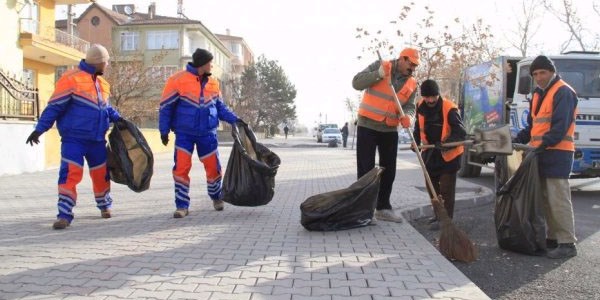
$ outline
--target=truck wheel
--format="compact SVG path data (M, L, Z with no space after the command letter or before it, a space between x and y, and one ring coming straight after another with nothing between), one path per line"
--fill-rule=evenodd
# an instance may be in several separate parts
M469 147L465 146L464 152L461 157L460 162L460 168L458 172L458 176L466 178L479 177L481 172L481 167L468 164L470 154ZM470 159L474 162L479 162L475 159Z

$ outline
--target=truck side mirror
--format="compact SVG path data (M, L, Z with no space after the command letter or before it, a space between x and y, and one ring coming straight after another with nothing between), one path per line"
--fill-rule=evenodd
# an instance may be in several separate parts
M531 93L531 78L528 76L523 76L525 77L520 77L519 80L518 93L521 94L526 95Z

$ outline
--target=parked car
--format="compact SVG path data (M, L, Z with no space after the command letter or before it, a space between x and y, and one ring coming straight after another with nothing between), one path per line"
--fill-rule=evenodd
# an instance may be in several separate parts
M341 143L342 139L342 137L340 129L336 128L326 128L322 130L321 134L322 136L321 141L326 143L331 141L336 139L338 143Z
M323 130L327 128L338 128L337 124L320 124L318 127L316 135L317 141L319 143L323 142L323 136L322 138L323 132Z

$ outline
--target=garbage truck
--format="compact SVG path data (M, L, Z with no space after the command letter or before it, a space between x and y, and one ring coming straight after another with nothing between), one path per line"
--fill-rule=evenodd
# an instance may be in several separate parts
M466 68L461 75L458 105L468 134L472 136L475 130L510 125L512 138L527 125L527 116L535 85L528 69L535 57L515 57L501 56L490 61ZM567 52L560 55L549 56L554 62L558 73L576 92L579 100L576 119L574 160L571 178L587 178L600 177L600 54L596 52ZM465 145L465 151L461 159L461 167L458 174L462 177L479 177L482 168L495 159L492 155L478 152Z

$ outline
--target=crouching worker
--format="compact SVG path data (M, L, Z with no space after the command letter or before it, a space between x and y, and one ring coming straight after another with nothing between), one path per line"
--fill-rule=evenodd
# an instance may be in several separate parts
M438 84L434 80L428 79L421 84L421 93L422 99L417 106L417 121L415 125L413 135L417 145L426 144L433 144L435 148L423 149L421 154L435 190L436 195L441 195L444 201L444 205L449 217L453 217L455 198L456 174L460 167L460 159L465 147L459 146L450 148L444 147L440 144L465 140L466 132L456 105L451 101L440 96ZM435 216L429 220L431 230L439 229L439 219ZM434 196L429 191L430 197Z
M110 218L112 201L110 194L110 180L106 162L107 156L105 135L109 127L109 122L114 122L120 126L124 126L120 116L109 104L110 85L101 76L108 64L109 58L108 52L103 46L95 44L87 51L86 58L81 60L78 69L68 71L58 80L55 90L41 116L35 129L25 141L31 145L39 143L39 137L53 126L55 120L61 139L61 159L58 184L58 212L57 219L53 225L53 229L63 229L70 225L74 217L73 210L77 200L77 193L76 186L82 179L83 175L84 157L87 162L92 181L95 200L103 218Z
M206 175L208 195L212 199L214 210L221 211L224 207L224 203L221 199L222 195L222 171L218 151L217 130L219 119L232 124L239 122L246 124L240 119L223 103L218 81L211 77L211 73L213 55L205 49L197 49L193 55L193 61L188 64L185 70L176 73L169 78L163 91L159 113L159 129L163 145L167 145L169 141L169 132L174 130L175 136L174 166L172 172L174 180L175 202L176 210L173 218L182 218L188 215L190 203L189 191L192 154L196 147L197 154L204 167Z

